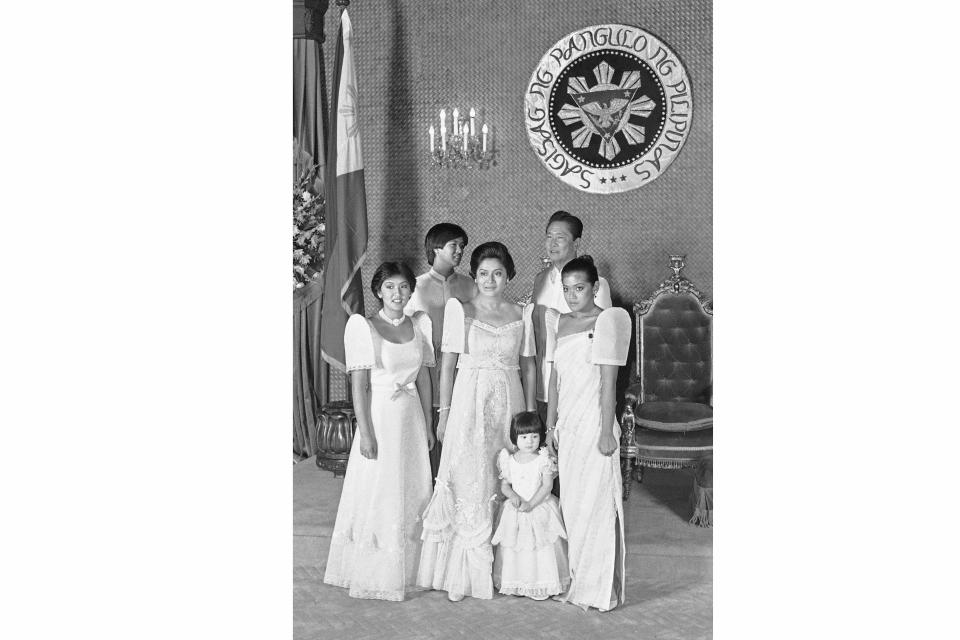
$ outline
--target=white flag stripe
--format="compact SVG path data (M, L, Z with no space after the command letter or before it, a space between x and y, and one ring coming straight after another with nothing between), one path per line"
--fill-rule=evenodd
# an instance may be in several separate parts
M337 167L336 172L338 176L363 169L363 162L359 134L359 109L357 95L357 83L352 48L352 26L346 9L341 16L343 39L343 56L336 117L337 135Z

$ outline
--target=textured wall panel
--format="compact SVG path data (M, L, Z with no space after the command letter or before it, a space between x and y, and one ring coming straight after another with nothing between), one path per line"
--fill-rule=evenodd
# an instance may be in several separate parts
M518 273L507 292L517 297L529 289L540 262L545 221L554 210L566 209L585 221L583 250L593 255L611 284L616 302L629 303L648 293L669 274L667 255L676 252L688 254L686 275L709 296L712 291L712 9L709 1L578 2L496 1L453 3L437 0L355 0L350 4L360 97L361 133L366 174L370 239L362 276L367 287L374 268L384 259L404 259L418 273L428 268L422 253L422 236L432 224L444 220L459 223L470 234L470 248L486 240L504 241L516 260ZM664 174L651 183L622 195L585 194L553 178L542 166L529 143L524 128L523 96L532 71L549 47L567 33L588 25L619 22L640 27L663 39L681 59L694 85L694 122L682 152ZM442 108L478 109L493 129L498 156L497 165L486 171L450 171L433 168L429 162L427 129ZM339 14L333 2L326 18L327 68L331 68ZM367 312L377 308L367 288Z

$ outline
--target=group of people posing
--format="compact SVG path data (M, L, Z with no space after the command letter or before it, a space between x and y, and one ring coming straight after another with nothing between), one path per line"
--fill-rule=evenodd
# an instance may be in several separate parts
M612 306L609 286L589 256L577 256L584 225L577 217L559 210L547 221L545 246L552 266L534 279L532 302L524 307L503 296L507 283L516 276L513 259L504 244L486 241L471 252L469 277L457 272L469 238L461 227L444 222L431 228L423 244L430 270L416 278L404 263L384 262L375 272L370 286L383 307L371 317L350 316L344 338L357 428L347 468L323 581L346 588L353 597L402 601L410 591L427 588L446 591L450 600L493 597L493 591L541 600L549 598L606 611L624 603L625 549L615 393L618 368L626 363L632 323L626 311Z

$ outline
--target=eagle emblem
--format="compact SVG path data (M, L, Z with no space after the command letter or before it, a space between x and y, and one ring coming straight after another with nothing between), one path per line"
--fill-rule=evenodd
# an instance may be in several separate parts
M594 136L600 136L600 154L609 161L613 160L621 153L621 147L616 138L616 134L622 132L627 143L631 145L642 144L646 139L644 126L630 121L631 116L648 118L656 106L655 101L646 95L637 96L641 89L641 75L639 71L624 71L618 84L612 84L614 68L604 60L592 70L597 83L590 86L582 76L568 78L567 93L574 103L565 103L556 115L568 126L581 125L571 132L572 145L577 148L585 148L591 144Z

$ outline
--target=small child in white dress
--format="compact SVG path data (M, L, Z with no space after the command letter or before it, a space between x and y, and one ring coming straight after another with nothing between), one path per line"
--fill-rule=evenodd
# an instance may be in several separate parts
M513 455L506 449L501 450L497 459L501 481L501 491L507 497L501 507L498 524L491 541L496 547L493 571L493 583L502 594L526 596L536 600L542 600L565 591L570 581L566 547L566 535L562 521L557 498L551 494L554 479L557 473L556 463L540 445L543 438L543 426L535 412L520 412L513 417L510 429L510 441L519 448Z

